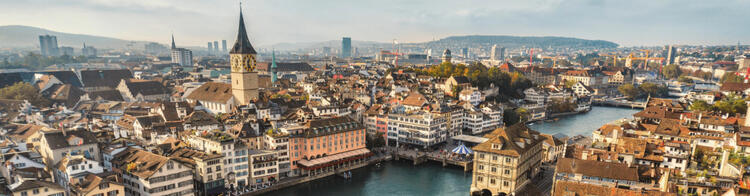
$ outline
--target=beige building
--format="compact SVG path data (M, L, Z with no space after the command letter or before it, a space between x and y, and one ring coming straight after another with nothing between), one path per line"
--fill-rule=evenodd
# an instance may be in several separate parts
M50 132L44 132L40 142L40 153L44 159L45 164L51 166L57 164L64 157L68 156L81 155L89 159L97 161L101 161L100 154L100 150L95 135L89 131L80 129L82 130L73 130Z
M522 123L519 123L506 128L499 128L484 136L490 139L474 147L474 160L473 177L471 187L471 192L481 191L485 192L489 191L494 195L514 195L529 182L536 175L540 172L539 168L544 155L542 154L544 139L538 132L531 130Z
M193 169L196 181L196 190L198 195L215 195L223 193L225 191L224 180L224 176L222 170L224 166L223 161L223 156L219 154L206 153L188 148L180 148L171 153L170 157L185 164Z
M125 195L140 196L144 196L148 195L155 196L168 196L166 195L190 196L195 195L193 169L182 163L161 155L154 154L150 152L133 148L129 148L117 154L116 154L112 161L113 166L117 172L121 173L125 187Z
M12 196L65 196L65 189L57 184L53 183L54 182L31 180L26 180L24 181L20 181L14 184L8 185L8 189L12 192Z

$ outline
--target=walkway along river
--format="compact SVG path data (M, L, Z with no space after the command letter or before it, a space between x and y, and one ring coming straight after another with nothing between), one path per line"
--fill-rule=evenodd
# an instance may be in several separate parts
M393 161L383 163L381 167L369 166L352 171L352 178L347 180L337 176L327 177L319 180L298 185L265 194L271 196L326 196L341 195L352 196L356 195L373 196L382 196L397 195L401 196L420 195L468 195L471 182L471 172L464 173L461 167L442 167L440 163L430 161L426 163L415 166L407 160ZM593 107L590 112L581 114L561 117L555 122L537 122L529 127L533 129L544 133L553 134L561 133L571 136L582 134L589 137L592 131L609 122L624 118L629 118L639 110L605 107Z

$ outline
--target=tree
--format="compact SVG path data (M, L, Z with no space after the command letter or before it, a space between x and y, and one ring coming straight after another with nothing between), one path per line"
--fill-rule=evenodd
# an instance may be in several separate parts
M713 109L711 105L706 102L702 100L695 100L689 107L689 109L692 111L709 111Z
M662 74L665 78L674 79L678 78L682 73L678 65L672 64L663 67Z
M50 106L50 101L43 97L38 91L35 87L28 83L22 82L18 82L13 85L0 89L0 98L5 99L21 100L25 100L29 101L33 105L39 107Z
M736 72L727 72L722 76L721 81L722 83L727 82L743 82L744 79L736 74Z
M632 100L633 99L637 98L640 94L640 90L631 84L625 84L623 85L618 87L618 91L623 95L627 97Z
M371 150L375 148L380 148L385 146L384 132L376 132L374 135L370 134L366 134L366 148L370 149Z
M646 95L648 95L656 97L661 97L667 94L668 90L665 86L661 85L657 85L653 83L645 82L639 86L639 89Z
M690 78L685 76L680 76L678 79L679 82L688 84L692 84L693 82L694 81Z

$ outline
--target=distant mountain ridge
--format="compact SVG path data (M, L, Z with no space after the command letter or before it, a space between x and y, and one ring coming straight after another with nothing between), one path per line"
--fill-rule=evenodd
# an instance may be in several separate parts
M144 44L149 42L143 41L133 41L107 37L99 36L58 32L46 29L35 27L19 25L9 25L7 26L0 26L0 48L28 48L39 47L39 35L52 35L57 36L58 46L68 46L76 48L82 48L84 41L87 45L99 48L126 48L130 46L135 47L143 47Z
M545 36L541 37L535 36L517 36L495 35L468 35L464 36L451 36L438 40L424 43L428 45L453 44L467 44L490 45L497 44L504 47L537 47L546 48L550 47L555 48L617 48L619 45L613 42L602 40L590 40L577 38L550 36Z

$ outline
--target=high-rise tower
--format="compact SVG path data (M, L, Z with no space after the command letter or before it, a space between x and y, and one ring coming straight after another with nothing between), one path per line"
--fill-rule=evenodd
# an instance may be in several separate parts
M252 99L257 99L259 95L258 88L258 75L255 70L257 53L251 44L248 38L241 9L240 11L239 26L237 39L232 48L230 54L232 89L232 93L234 97L239 105L247 105Z

